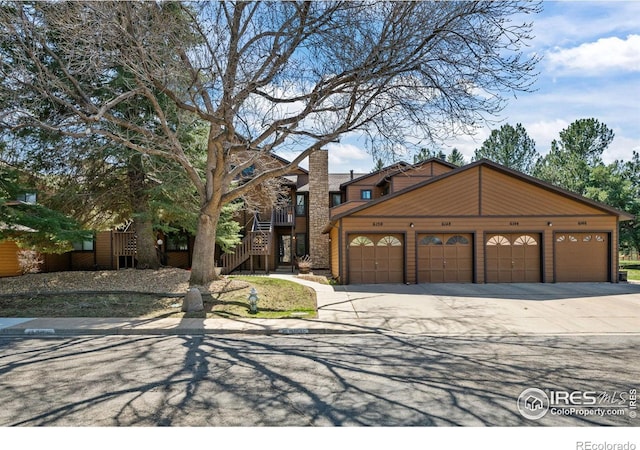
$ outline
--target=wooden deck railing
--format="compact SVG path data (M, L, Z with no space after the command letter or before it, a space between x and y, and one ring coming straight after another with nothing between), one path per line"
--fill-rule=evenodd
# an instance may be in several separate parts
M137 251L136 238L136 233L132 231L126 232L113 232L113 254L116 256L135 256Z
M285 207L274 210L273 217L273 225L278 226L284 226L293 225L295 220L294 209L292 205L290 205Z

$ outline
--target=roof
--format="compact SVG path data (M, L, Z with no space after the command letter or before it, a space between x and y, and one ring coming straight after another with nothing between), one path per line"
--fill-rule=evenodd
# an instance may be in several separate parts
M350 184L356 183L365 179L369 177L379 177L378 182L386 177L390 173L396 173L400 172L404 167L404 171L411 166L408 162L400 161L393 164L385 167L377 171L370 173L361 175L345 182L340 185L338 190L347 186Z
M434 162L444 166L448 167L453 170L459 167L453 164L441 159L433 157L419 162L411 165L403 166L402 168L398 168L397 170L385 173L384 175L377 184L378 186L396 175L418 168L424 165L429 164Z
M328 188L329 192L339 192L341 189L341 185L349 182L357 177L362 177L369 174L334 173L329 173L328 178ZM309 192L309 185L308 183L296 189L299 192Z
M37 230L22 225L16 224L7 224L3 222L0 222L0 230L5 231L26 232L36 232Z
M544 189L548 190L590 206L620 217L623 220L630 220L636 218L633 215L621 210L612 207L558 187L551 184L496 163L487 159L482 159L443 174L434 177L401 190L358 206L332 217L331 223L335 223L338 219L342 218L405 194L441 180L470 170L479 166L487 166L511 176L515 177Z

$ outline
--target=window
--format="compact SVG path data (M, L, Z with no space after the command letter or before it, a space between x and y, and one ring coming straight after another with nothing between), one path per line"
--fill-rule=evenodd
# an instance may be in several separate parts
M364 190L361 190L361 199L364 200L371 200L372 198L372 190L368 189Z
M393 236L385 236L378 241L377 246L402 246L402 245L401 241L397 238Z
M439 237L435 236L425 236L420 240L419 245L442 245L442 241Z
M166 251L188 251L188 236L181 234L174 234L172 235L167 235L165 239L166 239Z
M296 256L300 257L305 255L307 254L306 241L306 233L296 233L295 238L296 242L295 243L295 248Z
M520 236L514 241L514 245L536 245L538 244L535 238L531 236L527 235L521 235L523 236Z
M242 170L241 174L243 178L252 178L254 175L255 171L255 167L256 166L252 165Z
M94 249L94 239L89 239L91 240L87 240L75 242L72 243L73 249L73 251L93 251Z
M296 194L296 204L295 206L296 216L305 216L306 214L306 196L303 194Z
M455 245L459 244L462 245L468 245L469 241L466 237L458 235L456 235L449 238L446 243L448 245Z
M498 245L510 245L510 241L505 236L499 235L497 235L492 237L488 240L486 244L489 246Z
M350 242L350 246L354 246L352 247L359 246L374 246L374 244L372 240L367 237L363 236L357 236Z
M332 193L331 196L331 207L333 207L341 204L342 202L342 194L340 193Z
M36 193L32 192L25 192L27 193L18 194L16 200L19 201L29 204L35 204L36 202L37 197Z

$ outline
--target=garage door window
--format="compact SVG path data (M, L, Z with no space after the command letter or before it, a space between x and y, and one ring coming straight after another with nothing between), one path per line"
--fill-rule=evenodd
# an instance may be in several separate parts
M537 240L533 237L529 235L522 235L515 239L513 246L514 245L538 245L538 244Z
M457 235L451 237L447 240L446 245L456 245L458 244L463 245L467 245L469 244L469 240L463 236Z
M436 236L425 236L420 240L419 244L427 246L428 245L442 245L443 243L441 239Z
M492 237L487 241L486 245L491 246L506 246L510 245L510 243L509 239L504 236L500 235L497 235Z
M379 240L377 244L379 246L402 246L402 245L401 241L397 238L393 236L385 236Z
M355 246L353 247L360 246L374 246L374 244L372 240L364 236L358 236L351 241L350 246Z

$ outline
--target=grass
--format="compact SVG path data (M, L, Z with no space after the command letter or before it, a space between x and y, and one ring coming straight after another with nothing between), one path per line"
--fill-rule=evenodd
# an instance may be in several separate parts
M289 317L304 318L317 318L315 291L305 286L285 280L262 277L239 276L233 278L246 281L250 286L235 291L210 295L203 295L204 311L200 312L185 313L181 311L182 297L164 297L153 294L104 294L98 295L70 294L0 297L0 309L2 317L91 317L95 318L112 317L145 318L285 318ZM251 314L249 310L248 297L251 287L255 288L259 297L257 314Z
M628 272L627 279L631 281L640 281L640 261L635 261L632 260L628 261L620 261L620 270L625 270Z

